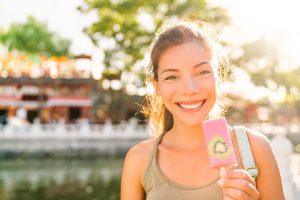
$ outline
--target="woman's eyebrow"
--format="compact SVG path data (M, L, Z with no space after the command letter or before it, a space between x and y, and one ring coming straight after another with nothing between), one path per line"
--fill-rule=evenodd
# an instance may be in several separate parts
M210 65L211 64L207 61L202 61L204 62L201 62L197 64L193 67L194 69L202 66L206 64Z
M193 66L194 69L202 66L206 64L210 65L211 64L207 61L202 61L204 62L201 62ZM166 72L177 72L180 70L173 68L169 68L164 70L159 74L162 74Z
M171 68L163 70L160 74L162 74L166 72L178 72L180 70L176 69Z

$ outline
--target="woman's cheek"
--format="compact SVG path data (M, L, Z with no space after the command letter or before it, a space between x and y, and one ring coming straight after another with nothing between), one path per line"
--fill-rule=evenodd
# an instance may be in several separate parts
M164 95L168 95L174 92L175 92L178 87L176 87L176 84L172 83L167 83L162 85L161 86L161 94Z
M201 81L203 82L199 83L200 87L207 90L211 90L213 93L217 91L218 87L217 89L217 82L215 78L213 77L206 79L206 81Z
M163 100L165 104L172 103L173 101L173 97L175 96L177 88L176 90L176 86L172 85L168 85L167 87L161 87L160 93Z

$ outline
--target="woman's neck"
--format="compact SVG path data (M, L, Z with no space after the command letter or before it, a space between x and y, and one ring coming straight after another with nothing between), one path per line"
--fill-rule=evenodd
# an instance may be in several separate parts
M166 135L168 139L169 143L180 148L180 147L184 147L185 149L189 149L191 150L197 148L197 149L201 148L205 148L205 142L202 128L201 124L193 126L188 125L174 122L172 129L168 132L170 133Z

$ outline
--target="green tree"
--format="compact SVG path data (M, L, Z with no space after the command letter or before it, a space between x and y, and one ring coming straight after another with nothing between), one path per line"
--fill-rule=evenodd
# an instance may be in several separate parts
M142 80L145 74L141 62L149 50L150 45L163 22L180 17L184 17L192 19L199 19L217 24L223 24L229 22L225 10L218 8L210 8L205 0L154 0L150 1L146 0L85 0L84 4L77 9L85 13L92 12L96 12L98 16L98 20L85 29L85 33L90 37L94 44L104 51L104 64L105 68L104 73L108 79L120 79L122 72L131 72L132 68L138 74L137 85L143 84Z
M0 32L0 43L7 47L10 50L16 50L32 54L38 54L48 56L59 56L66 55L66 56L70 55L69 52L70 41L62 38L58 36L52 32L48 30L47 25L38 21L33 17L31 15L24 24L14 23L9 27L8 31L4 31Z

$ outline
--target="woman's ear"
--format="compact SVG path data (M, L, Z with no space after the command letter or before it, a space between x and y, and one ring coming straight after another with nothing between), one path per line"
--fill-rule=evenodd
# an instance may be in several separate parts
M159 95L160 95L160 90L159 86L158 81L153 78L152 81L155 91L156 94Z

